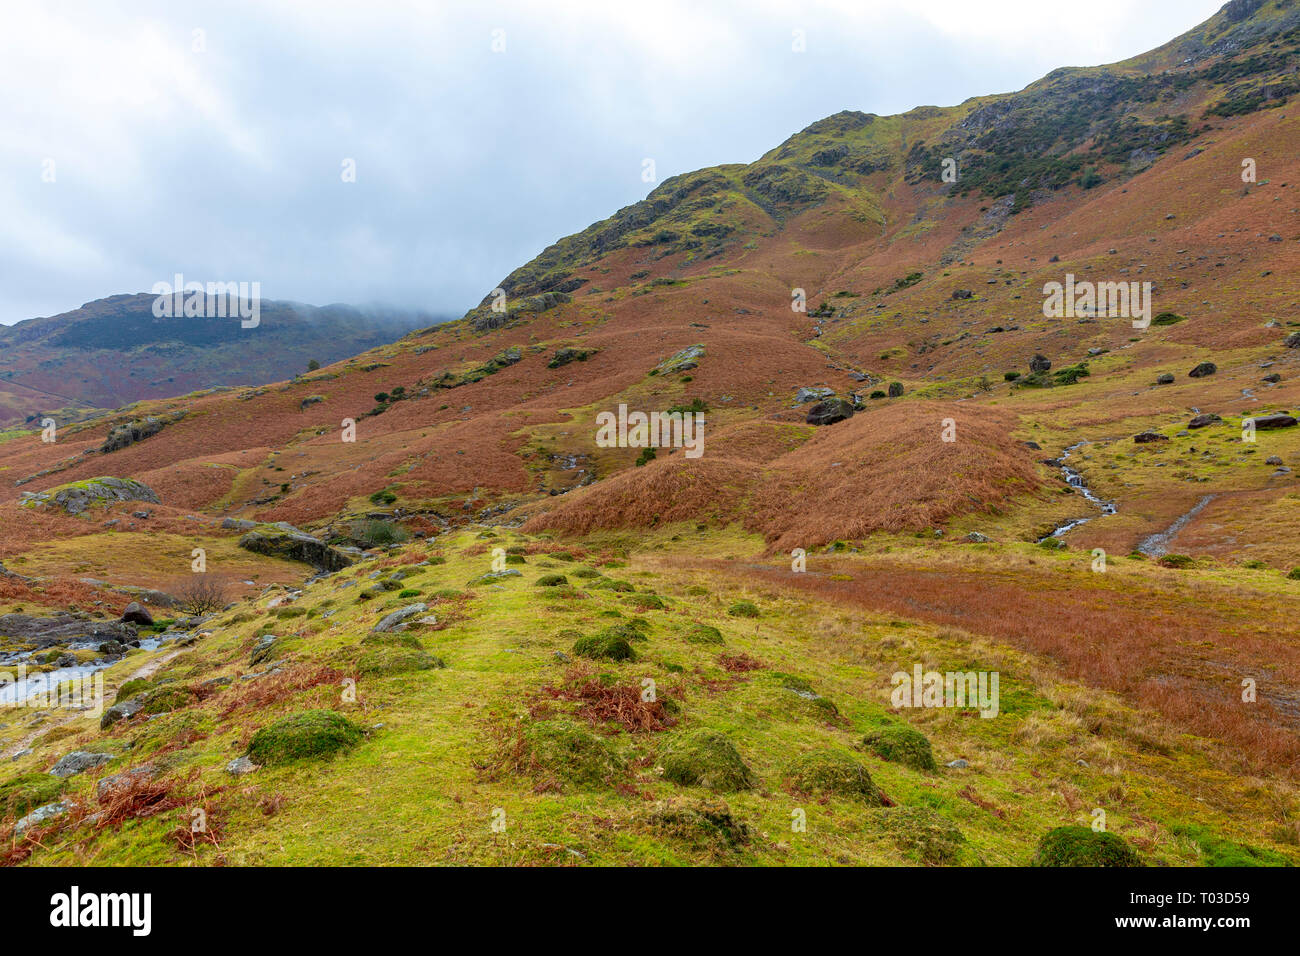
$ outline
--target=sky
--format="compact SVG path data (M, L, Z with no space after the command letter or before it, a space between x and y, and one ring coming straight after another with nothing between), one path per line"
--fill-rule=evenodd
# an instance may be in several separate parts
M5 6L0 48L0 324L67 311L93 299L175 281L259 281L263 297L313 303L381 304L458 316L544 247L638 200L671 175L721 163L750 162L817 119L848 108L884 115L1022 88L1056 67L1114 62L1161 45L1213 15L1221 0L829 0L799 4L772 0L440 0L275 0L206 2L46 2ZM642 179L651 159L655 181Z

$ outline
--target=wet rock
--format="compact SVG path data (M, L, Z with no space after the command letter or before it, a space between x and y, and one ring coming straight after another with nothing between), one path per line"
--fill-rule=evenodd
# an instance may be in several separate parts
M55 776L65 778L78 774L111 761L115 757L111 754L82 751L74 751L59 759L49 772Z
M155 623L152 615L138 603L132 601L126 608L120 620L124 623L131 623L146 626L151 626Z
M809 409L806 420L808 424L816 426L829 425L839 422L851 417L854 413L854 407L850 402L839 398L831 398L818 402Z

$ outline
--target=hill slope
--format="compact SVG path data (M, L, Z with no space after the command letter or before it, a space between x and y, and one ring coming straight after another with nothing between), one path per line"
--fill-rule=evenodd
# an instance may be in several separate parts
M1203 26L1124 64L1057 71L1023 91L885 117L847 111L814 123L756 161L673 177L640 202L543 251L464 317L276 384L140 402L63 428L52 445L30 429L0 434L0 612L75 610L90 628L144 596L169 620L160 649L65 649L103 664L112 690L151 667L122 697L150 708L100 730L52 709L1 728L7 779L69 804L26 839L9 832L10 862L672 862L1025 863L1048 830L1098 819L1148 864L1293 863L1299 856L1300 548L1296 509L1300 432L1291 415L1300 404L1300 116L1295 115L1300 3L1234 0ZM910 707L892 694L895 675L916 669L1001 676L997 719L968 706ZM702 455L598 441L600 416L620 409L704 416ZM1055 318L1043 309L1049 283L1150 283L1150 324L1088 308ZM190 620L166 598L193 596L195 548L233 606ZM61 510L107 474L140 480L159 498ZM0 617L0 651L58 670L62 653L19 639L29 624ZM50 789L47 771L72 750L103 752L111 762ZM100 798L96 781L126 768L141 770L138 799ZM175 815L201 805L220 826L209 840L176 835ZM233 779L225 765L244 754L262 768Z

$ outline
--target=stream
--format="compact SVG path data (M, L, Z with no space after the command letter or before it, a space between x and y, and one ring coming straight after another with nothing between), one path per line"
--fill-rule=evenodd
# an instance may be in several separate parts
M1117 510L1115 503L1101 499L1085 484L1080 473L1066 464L1071 452L1090 442L1081 441L1064 449L1058 460L1063 476L1069 485L1079 491L1085 499L1101 509L1101 516L1115 514ZM1048 535L1039 539L1039 543L1050 538L1060 538L1070 531L1092 520L1097 514L1073 519L1059 526Z

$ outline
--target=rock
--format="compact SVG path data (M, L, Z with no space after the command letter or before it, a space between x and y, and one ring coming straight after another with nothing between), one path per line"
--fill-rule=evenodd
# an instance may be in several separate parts
M222 520L221 524L221 528L227 530L236 530L247 531L255 529L258 525L258 522L228 517Z
M473 579L468 582L466 586L472 586L495 583L500 580L512 577L522 577L522 572L512 568L499 571L488 572Z
M815 426L830 425L850 418L854 413L853 405L844 399L832 398L818 402L809 409L806 419L807 423Z
M86 751L73 751L61 758L49 772L54 776L66 778L83 772L106 763L114 759L114 755L105 753L98 753Z
M139 779L147 779L156 775L157 771L153 765L148 764L107 776L98 781L96 788L97 797L101 798L112 790L127 786Z
M1041 450L1041 445L1034 441L1030 440L1022 443L1025 447L1034 450Z
M1165 441L1169 441L1168 437L1153 431L1148 431L1134 435L1134 442L1141 444Z
M965 289L955 289L952 293L952 299L956 300L971 299L974 291Z
M955 769L965 769L969 767L968 761L959 758L944 765L948 768Z
M888 397L893 398L901 397L904 393L904 388L901 382L891 382L888 387L887 390Z
M423 603L416 603L400 609L387 615L371 629L373 633L381 633L393 631L403 625L408 619L424 613L427 609L427 605Z
M58 644L77 642L96 643L106 641L117 641L124 644L136 638L133 626L114 621L96 621L67 612L61 612L53 616L45 617L15 613L0 616L0 633L13 642L33 645L33 649L40 650Z
M1204 413L1194 417L1188 424L1188 429L1199 429L1214 424L1221 423L1221 417L1216 414L1210 413Z
M1258 416L1245 421L1253 421L1256 430L1264 430L1293 427L1298 424L1298 419L1288 414L1277 413L1269 415Z
M1190 377L1196 378L1209 376L1217 373L1217 366L1212 362L1202 362L1196 366L1188 373Z
M966 536L966 541L974 543L989 543L992 539L985 535L977 531L971 531Z
M235 775L243 775L255 772L260 769L260 765L254 763L248 756L244 755L237 758L229 762L225 768L226 772Z
M142 501L155 504L161 503L156 493L146 485L133 479L104 476L57 487L41 493L25 493L22 502L25 506L50 505L60 508L70 515L82 514L90 507L123 501Z
M252 651L250 657L250 665L255 666L266 660L270 655L273 647L278 639L277 635L267 634L263 634L259 639Z
M1286 337L1283 344L1288 348L1300 348L1300 331L1292 333Z
M1271 456L1266 459L1265 464L1272 466L1280 466L1284 464L1283 460L1277 456Z
M1051 361L1041 354L1035 354L1029 364L1030 373L1040 373L1045 372L1051 369L1052 365Z
M834 393L833 389L826 387L805 387L799 389L794 400L796 405L810 402L819 401L826 398L832 397Z
M1175 379L1174 375L1171 373L1161 373L1156 380L1156 384L1161 385L1165 385L1174 383Z
M131 623L146 626L151 626L155 623L151 614L138 603L132 601L126 608L120 620L124 623Z
M1262 378L1262 381L1266 383L1275 384L1281 380L1281 376L1275 372Z
M339 571L354 563L353 558L315 538L295 529L291 530L276 526L265 526L240 537L239 546L255 553L305 563L324 571Z
M676 353L672 356L660 362L656 369L661 374L670 374L692 370L698 367L698 360L705 355L705 345L697 344L688 347Z
M67 800L45 805L34 810L16 822L14 829L14 834L20 834L30 827L66 813L71 809L71 803Z
M106 729L120 720L135 716L144 707L145 695L141 695L116 703L105 711L101 718L100 729Z

